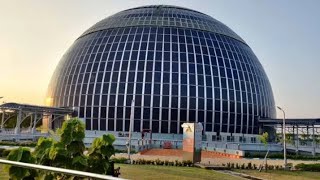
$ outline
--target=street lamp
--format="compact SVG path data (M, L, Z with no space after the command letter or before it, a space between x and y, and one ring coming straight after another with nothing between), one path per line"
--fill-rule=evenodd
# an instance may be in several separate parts
M285 127L285 112L281 107L277 106L277 108L283 112L283 142L284 156L284 169L288 168L287 167L287 163L286 152L286 142Z

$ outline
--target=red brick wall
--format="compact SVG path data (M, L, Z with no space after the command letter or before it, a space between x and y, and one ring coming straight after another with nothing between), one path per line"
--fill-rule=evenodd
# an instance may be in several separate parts
M142 155L148 155L165 156L171 156L182 157L182 150L180 149L148 149L150 150L146 150L139 153ZM201 153L201 157L204 158L238 158L236 159L241 158L240 156L236 155L229 154L217 152L209 151L202 151Z

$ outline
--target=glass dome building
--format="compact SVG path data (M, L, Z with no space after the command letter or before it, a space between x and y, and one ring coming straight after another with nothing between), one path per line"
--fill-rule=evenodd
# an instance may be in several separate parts
M78 116L84 120L87 131L125 132L129 130L131 100L135 100L133 131L140 132L144 129L151 129L152 133L171 134L182 134L181 124L185 122L202 122L205 132L215 132L253 134L258 134L258 118L275 118L275 107L272 89L264 69L255 55L245 41L224 24L205 14L189 9L173 6L158 5L139 7L125 10L106 18L92 26L78 38L61 59L54 73L49 86L47 99L50 105L56 107L72 107L78 109Z

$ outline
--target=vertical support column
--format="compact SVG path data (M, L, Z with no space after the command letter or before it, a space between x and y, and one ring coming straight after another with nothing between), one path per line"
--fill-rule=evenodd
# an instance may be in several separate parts
M28 128L28 132L32 133L31 132L31 131L33 124L33 118L34 118L33 114L31 115L30 116L30 123Z
M18 114L16 124L15 130L15 134L20 134L20 129L22 114L22 110L20 107Z
M307 126L307 138L306 142L307 140L306 145L309 146L310 146L309 141L310 134L309 133L309 126Z
M296 144L297 142L296 147L296 152L298 155L299 151L299 144L300 146L299 142L300 144L299 139L299 130L298 132L299 127L297 124L296 130L297 140Z
M293 124L292 129L292 136L293 144L295 147L295 138L296 140L295 135L295 126Z
M129 132L129 138L127 143L125 144L127 144L128 152L128 160L131 161L131 141L133 128L134 118L134 107L135 105L134 98L131 103L131 112L130 117Z
M3 108L2 111L2 116L0 129L2 132L4 125L5 111Z
M48 114L48 133L51 129L52 131L52 114Z
M281 137L283 142L284 142L284 138L283 134L284 132L282 123L280 126L281 126Z
M315 150L315 128L313 124L312 129L312 155L315 156L316 155Z
M32 129L31 130L32 134L34 134L36 129L34 128L36 128L37 116L37 112L35 112L33 122Z
M260 136L263 132L263 124L261 125L259 125L259 134Z

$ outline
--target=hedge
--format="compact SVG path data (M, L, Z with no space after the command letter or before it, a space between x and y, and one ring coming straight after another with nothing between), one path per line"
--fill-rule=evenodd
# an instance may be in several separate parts
M0 145L11 146L20 146L31 147L35 147L37 144L37 142L28 141L22 142L18 142L4 141L0 141Z
M287 154L287 158L289 159L300 160L320 160L320 156L314 156L316 157L311 156L301 155L291 154ZM246 152L245 155L246 158L263 158L265 157L265 153L251 152ZM268 156L268 158L275 159L283 159L283 153L270 153Z
M192 167L195 165L192 163L193 162L188 160L178 161L179 160L171 161L166 160L164 161L159 159L153 160L137 159L131 161L131 164L144 165L151 165L170 166L177 166ZM244 163L231 163L223 164L221 165L232 169L242 169L255 170L260 168L260 165L258 165L254 164L250 162L246 164ZM113 157L111 160L116 163L126 163L128 159L123 157L117 158ZM270 170L281 170L284 168L280 165L267 165L267 169Z
M298 164L294 167L298 170L307 171L311 171L320 172L320 163L311 164L307 164L302 163Z
M181 161L176 160L174 161L169 161L167 160L163 161L159 159L154 160L136 159L131 161L132 164L145 165L154 165L171 166L183 166L190 167L194 166L192 162L192 161L187 160L186 162L185 160ZM121 158L111 158L112 161L116 163L126 163L128 159L123 157L119 157Z

